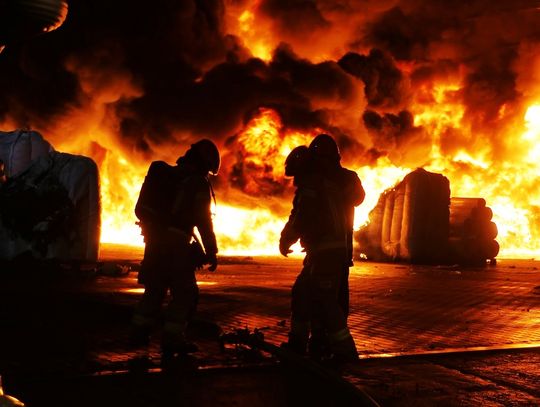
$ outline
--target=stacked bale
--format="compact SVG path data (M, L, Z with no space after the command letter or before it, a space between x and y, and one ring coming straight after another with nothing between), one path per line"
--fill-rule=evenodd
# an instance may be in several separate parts
M483 264L487 260L493 261L499 251L499 244L495 239L499 233L496 225L492 220L493 213L491 208L486 206L486 201L482 198L468 198L456 197L451 199L450 206L450 226L449 249L450 257L457 259L460 263L473 264Z
M87 157L57 152L52 147L39 133L34 131L17 130L12 132L0 132L0 158L4 163L8 179L0 185L0 260L13 260L28 254L37 259L54 259L63 261L92 262L97 261L99 254L100 220L100 202L98 169L94 161Z
M396 188L403 196L403 212L399 237L399 259L417 263L428 263L441 262L447 251L447 246L449 230L449 213L450 189L448 179L440 174L432 173L420 168L407 175L404 179Z
M360 244L363 253L370 259L388 261L403 260L418 263L430 263L443 261L446 256L448 248L449 224L449 211L450 191L448 179L440 174L431 173L420 168L407 175L402 182L382 194L375 208L371 211L369 223L357 233L357 240Z

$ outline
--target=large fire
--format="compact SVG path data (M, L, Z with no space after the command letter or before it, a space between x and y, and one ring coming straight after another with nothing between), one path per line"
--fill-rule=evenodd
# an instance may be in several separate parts
M84 50L76 48L77 38L67 42L66 57L59 60L70 83L78 82L74 90L58 125L51 121L29 120L58 150L91 156L100 168L102 202L102 242L144 245L133 209L151 160L164 160L171 163L198 137L213 137L224 156L224 169L216 181L217 205L213 208L215 229L221 254L278 254L278 237L290 211L293 183L283 178L284 160L294 146L308 144L318 132L327 132L342 140L343 165L358 172L367 194L365 202L356 210L356 229L366 222L381 193L419 166L449 177L452 197L483 197L494 213L502 257L538 257L540 253L540 186L536 176L540 170L540 86L537 29L538 9L525 3L515 7L495 2L489 8L485 2L447 8L444 2L379 2L227 0L220 2L187 2L177 10L171 3L170 13L133 7L140 20L125 27L126 33L114 31L115 18L105 35L92 37L82 27ZM4 128L22 127L16 116L21 107L14 103L13 113L0 116ZM146 36L132 30L149 19L159 33ZM491 29L502 21L508 21L508 30ZM47 81L29 68L28 78ZM453 14L442 22L440 8ZM19 101L9 93L7 100ZM83 14L94 8L81 8Z
M525 131L515 136L516 143L528 143L530 147L521 161L512 162L499 166L485 161L480 157L471 157L466 151L458 151L454 157L441 157L435 143L432 152L432 164L425 167L429 170L441 172L449 177L453 196L483 196L494 211L494 220L498 226L501 257L534 257L538 255L538 216L535 212L540 204L540 196L528 195L526 200L515 199L523 194L522 187L540 171L538 161L540 134L540 105L532 105L527 111L524 118ZM127 157L110 149L101 165L102 211L102 243L119 243L140 246L144 244L133 210L147 167L129 162ZM222 253L232 255L274 255L278 253L277 244L286 216L279 216L266 207L262 198L258 207L233 206L220 202L218 197L218 203L214 210L214 223ZM270 109L263 109L246 126L239 136L239 140L251 159L260 164L267 164L276 179L283 176L284 160L294 146L309 143L316 131L306 134L295 132L280 133L282 127L278 114ZM375 205L380 193L400 180L414 168L396 167L385 157L379 159L374 167L356 167L354 162L345 163L359 174L367 193L365 202L356 210L355 228L359 227L367 221L369 212ZM451 106L446 109L437 103L432 111L424 110L419 116L425 125L433 124L435 141L443 120L459 120L459 106L455 117L450 115ZM463 163L474 167L477 178L458 172ZM78 152L78 148L65 145L66 149ZM433 91L439 95L438 88Z

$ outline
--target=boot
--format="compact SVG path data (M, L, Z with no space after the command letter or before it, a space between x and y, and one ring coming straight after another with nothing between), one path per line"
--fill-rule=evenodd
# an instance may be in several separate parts
M184 355L198 351L197 345L187 340L185 333L186 324L171 323L167 322L164 327L162 339L162 352L165 354L173 354Z
M330 343L330 347L332 354L332 359L336 362L340 362L345 363L357 361L359 359L358 354L354 340L350 333L348 328L344 328L344 329L329 335Z

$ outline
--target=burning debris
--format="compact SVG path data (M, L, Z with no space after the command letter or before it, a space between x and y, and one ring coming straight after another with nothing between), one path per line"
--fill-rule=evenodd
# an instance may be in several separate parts
M0 260L12 260L24 255L39 259L53 259L65 261L96 261L98 256L100 223L100 215L98 173L96 165L90 158L58 152L37 132L18 130L11 132L0 132L0 159L4 164L5 180L0 187Z
M483 198L450 198L450 184L448 179L442 175L419 168L406 176L400 183L382 193L374 209L370 212L369 223L358 231L355 236L361 251L368 259L379 261L405 261L415 263L444 263L483 264L487 259L493 260L499 252L499 246L495 239L498 233L496 224L491 221L493 214Z

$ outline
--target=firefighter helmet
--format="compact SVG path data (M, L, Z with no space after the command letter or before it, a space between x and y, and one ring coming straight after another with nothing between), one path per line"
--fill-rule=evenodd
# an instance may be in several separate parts
M305 168L309 159L309 150L307 146L303 145L296 147L290 152L285 161L285 175L289 177L296 176L302 168Z
M191 148L202 162L202 165L204 169L213 175L217 175L220 167L221 162L220 155L219 151L216 145L211 140L207 139L203 139L191 145Z
M316 159L327 159L340 161L341 155L340 157L339 149L336 142L332 137L327 134L319 134L314 138L309 147L310 151Z

